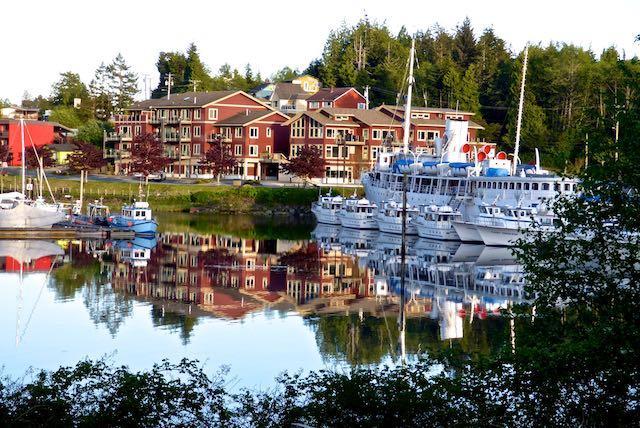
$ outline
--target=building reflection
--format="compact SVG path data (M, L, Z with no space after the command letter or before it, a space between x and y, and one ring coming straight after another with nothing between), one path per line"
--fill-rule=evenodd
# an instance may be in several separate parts
M399 332L394 321L403 308L407 319L406 349L413 354L455 345L472 354L490 352L503 343L508 332L500 311L524 300L524 275L508 249L409 238L405 275L405 307L401 308L401 266L399 237L371 231L359 231L318 224L308 240L259 239L222 233L164 232L155 239L137 239L126 241L68 241L56 243L41 241L0 241L0 267L4 272L51 271L55 279L51 285L59 298L65 300L81 296L94 323L105 325L113 336L133 310L134 301L150 304L153 325L179 333L186 344L194 328L203 318L218 318L233 321L271 310L281 314L299 313L314 332L323 357L348 360L353 363L373 363L394 355Z

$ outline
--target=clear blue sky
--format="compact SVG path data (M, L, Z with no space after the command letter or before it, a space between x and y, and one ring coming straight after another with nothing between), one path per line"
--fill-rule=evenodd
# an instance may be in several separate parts
M159 51L185 49L191 41L196 43L206 64L213 70L226 62L241 69L249 61L255 69L267 76L286 65L302 69L320 54L329 31L344 22L355 23L366 12L371 19L384 22L395 32L404 24L410 32L437 24L451 30L468 15L477 32L490 25L517 51L527 42L567 41L589 48L598 54L606 47L614 45L629 57L640 54L640 44L634 42L634 36L640 32L640 0L578 1L540 0L524 2L489 0L459 0L455 2L432 1L330 0L310 2L269 2L252 0L219 2L194 0L189 2L112 0L108 2L55 1L33 0L27 3L14 1L2 5L3 59L0 69L0 97L19 102L25 89L31 94L48 95L58 73L69 70L78 72L87 83L101 61L108 62L120 51L139 75L146 73L157 83L155 64Z

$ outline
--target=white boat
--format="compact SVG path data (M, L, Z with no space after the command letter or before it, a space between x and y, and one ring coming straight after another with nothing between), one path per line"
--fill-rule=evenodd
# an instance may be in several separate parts
M374 215L377 209L377 205L364 198L347 198L344 202L338 214L341 226L346 227L360 229L377 229L378 227Z
M375 217L377 222L378 227L381 232L396 234L402 234L403 225L403 210L402 205L394 201L390 201L383 204L381 209L377 212ZM407 205L406 210L406 226L405 233L408 235L415 235L419 233L413 221L418 214L418 209Z
M24 133L24 119L20 119L21 135L21 176L22 188L21 192L13 192L0 194L0 228L16 229L45 228L51 228L51 226L65 220L67 216L63 208L60 204L52 204L46 203L41 195L35 200L31 200L27 199L25 194L26 188L26 163ZM44 175L41 165L40 172Z
M461 218L461 214L448 205L439 207L435 205L431 205L421 207L419 215L414 218L413 221L417 228L418 235L423 238L443 240L459 240L459 236L453 227L452 222L457 219Z
M452 220L452 225L458 236L461 241L466 242L482 242L482 238L478 232L474 224L468 221L463 221L461 218Z
M506 246L515 245L519 239L527 239L527 234L533 231L550 232L556 229L555 223L558 221L551 212L539 213L535 207L506 207L486 206L481 208L483 213L478 216L474 223L476 229L485 245L492 246Z
M320 196L318 200L312 204L311 210L319 223L339 225L340 221L338 215L343 203L343 198L340 196L332 196L329 194L324 196Z

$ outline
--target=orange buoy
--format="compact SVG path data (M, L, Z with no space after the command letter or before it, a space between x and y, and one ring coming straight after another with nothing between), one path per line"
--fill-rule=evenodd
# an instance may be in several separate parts
M479 152L477 155L477 160L480 161L480 162L485 160L487 156L484 152Z
M507 159L507 155L506 152L502 151L498 152L496 158L502 160Z
M487 155L489 155L492 149L491 146L487 145L486 145L482 147L482 151Z
M471 148L470 144L466 143L462 146L462 152L464 153L468 153L470 152Z

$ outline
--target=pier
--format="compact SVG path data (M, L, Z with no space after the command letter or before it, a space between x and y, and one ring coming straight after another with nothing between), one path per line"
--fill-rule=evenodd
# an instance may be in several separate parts
M25 229L7 228L0 228L0 239L77 239L81 238L92 239L133 239L136 234L132 231L111 229L102 227L82 227L63 225L56 225L49 229L29 228Z

